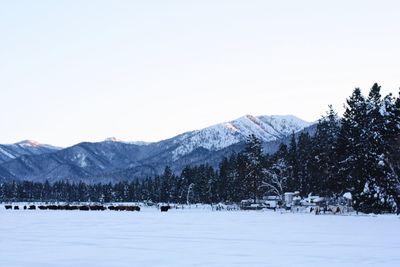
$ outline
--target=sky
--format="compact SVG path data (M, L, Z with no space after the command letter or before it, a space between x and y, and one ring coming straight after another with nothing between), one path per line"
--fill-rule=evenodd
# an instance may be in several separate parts
M346 99L355 87L360 87L365 94L375 81L381 85L383 95L391 92L397 95L400 82L400 1L294 1L238 1L234 0L170 1L112 1L92 0L24 1L0 0L0 143L4 144L29 139L64 147L83 141L101 141L110 136L129 141L155 141L165 139L189 130L199 129L218 123L232 120L247 114L255 115L292 114L308 121L315 121L325 114L330 103L340 115Z

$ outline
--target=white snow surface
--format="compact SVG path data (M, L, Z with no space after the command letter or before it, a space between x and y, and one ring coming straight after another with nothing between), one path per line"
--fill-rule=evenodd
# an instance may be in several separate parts
M173 210L163 214L154 208L142 208L142 212L90 211L50 211L6 210L0 205L0 266L15 267L59 267L146 266L293 266L381 266L400 266L400 244L399 217L393 215L383 216L352 216L299 214L249 211L211 211L207 209L195 209Z
M343 197L350 200L352 199L352 195L351 192L347 192L343 194Z
M211 150L218 150L240 142L245 141L250 134L254 134L258 138L265 142L277 140L289 135L293 132L297 132L313 124L305 121L304 121L292 115L283 115L261 116L256 117L251 115L246 115L235 120L214 125L201 130L197 130L180 135L174 142L180 146L172 152L174 159L189 153L195 149L201 147Z
M16 157L16 156L8 152L0 147L0 153L4 154L5 156L11 159L17 158Z

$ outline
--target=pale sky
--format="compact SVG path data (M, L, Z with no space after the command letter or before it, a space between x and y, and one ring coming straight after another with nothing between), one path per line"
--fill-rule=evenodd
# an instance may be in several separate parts
M308 121L314 121L324 114L330 103L341 114L345 100L356 86L367 92L374 82L381 83L384 93L397 93L400 86L400 1L251 1L247 0L179 1L98 1L28 1L0 0L0 143L11 143L26 139L62 146L67 146L83 141L100 141L110 136L129 141L158 141L189 130L199 129L217 123L231 120L246 114L259 115L292 114Z

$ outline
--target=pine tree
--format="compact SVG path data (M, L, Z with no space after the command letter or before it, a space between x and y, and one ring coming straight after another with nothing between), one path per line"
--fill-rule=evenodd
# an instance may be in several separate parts
M392 155L399 149L393 141L399 133L400 118L395 116L398 111L396 107L396 102L390 94L380 101L380 88L376 83L370 93L369 100L370 120L368 131L369 135L371 158L373 163L372 170L375 193L374 197L379 206L377 208L381 211L393 211L398 205L398 190L399 183L398 176L399 172L395 170L396 162L396 158Z
M299 168L299 164L297 156L297 146L296 137L294 133L294 131L292 134L288 152L287 159L288 167L290 171L290 174L287 181L287 189L290 191L295 191L299 189L300 187L298 176Z
M365 159L365 154L366 152L362 138L362 133L366 127L367 121L366 100L362 95L360 89L356 88L353 92L352 96L347 100L347 106L343 116L341 127L338 140L339 169L339 173L341 180L345 181L346 190L352 191L354 202L354 207L359 210L363 204L361 199L361 195L364 189L367 175L366 168L367 163Z
M186 203L188 198L188 193L189 195L189 201L192 202L196 201L194 198L194 190L196 189L197 185L197 181L195 177L196 176L194 168L187 166L182 170L180 177L181 181L181 187L180 198L182 202L180 203Z
M234 164L233 168L230 173L230 176L234 182L233 183L233 192L232 199L233 197L235 202L238 202L244 199L251 197L251 192L249 186L246 179L248 173L247 169L248 165L247 155L244 153L239 153L235 161L232 163Z
M227 157L224 157L220 163L219 166L219 172L218 177L219 175L218 189L219 195L219 199L223 201L228 201L228 195L230 195L231 188L230 187L229 179L231 178L230 175L230 165L229 161Z
M393 101L390 100L390 96L385 97L386 101L382 101L380 93L380 87L374 83L366 100L358 89L354 91L352 97L347 101L348 105L343 120L339 140L339 152L341 159L340 169L341 173L346 179L353 195L354 207L358 210L369 213L370 212L378 213L386 211L392 211L395 206L396 199L395 192L396 183L394 175L390 168L388 154L390 154L387 137L391 128L391 118L386 111L392 109Z
M261 188L263 177L263 165L262 167L263 159L261 142L255 135L251 134L248 138L245 151L246 161L246 173L245 178L246 186L251 196L254 200L254 202L261 197Z
M298 189L302 195L307 195L310 193L315 193L315 183L312 179L310 168L311 159L312 143L311 136L307 133L301 133L298 140L297 147L297 159L299 163L298 178L299 187Z
M343 193L343 183L337 176L337 140L340 128L338 116L330 105L326 116L319 120L313 141L312 151L313 169L314 171L312 175L314 180L316 181L316 189L317 193L326 196L338 195Z
M171 194L172 186L173 174L171 168L168 166L166 166L163 174L161 177L160 199L161 202L170 202L171 200Z
M362 132L363 145L366 149L364 157L367 162L365 167L368 172L363 190L360 195L360 200L364 204L363 209L368 212L373 212L377 213L386 210L390 209L390 193L386 190L390 187L390 183L388 179L388 170L386 166L385 139L384 137L386 129L385 116L382 108L383 106L380 91L380 86L374 84L370 91L369 95L366 102L367 114L367 123L365 128Z

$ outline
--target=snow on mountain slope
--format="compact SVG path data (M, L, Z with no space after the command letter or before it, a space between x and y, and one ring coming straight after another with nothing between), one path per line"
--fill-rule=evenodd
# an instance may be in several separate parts
M173 143L178 147L172 152L174 159L178 158L189 153L195 149L201 147L211 150L218 150L240 142L245 141L250 134L254 134L258 138L265 142L277 140L289 135L293 132L298 132L312 124L291 115L286 115L260 116L256 117L250 115L246 115L235 120L211 126L204 129L185 133L174 138Z
M106 142L117 142L122 143L135 145L144 146L151 144L151 142L139 141L124 141L115 137L109 137L104 140Z
M109 138L105 141L96 143L84 142L64 149L60 149L30 141L25 141L10 145L0 145L0 179L14 179L36 181L54 181L65 180L78 181L84 179L93 182L104 182L153 176L163 170L166 165L178 171L186 165L201 164L205 162L212 164L220 161L222 157L241 150L244 142L250 134L254 134L266 144L284 141L293 132L298 132L312 124L292 116L253 116L247 115L232 121L218 124L199 130L184 133L169 139L152 143L146 143L122 142L115 138Z
M25 140L14 144L0 145L0 163L17 158L23 155L37 155L41 154L54 152L62 148L60 148L49 145L43 144L41 144L35 141L29 140Z

